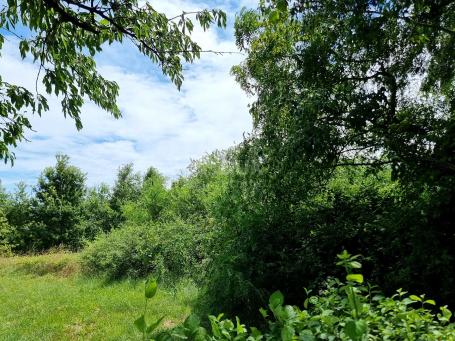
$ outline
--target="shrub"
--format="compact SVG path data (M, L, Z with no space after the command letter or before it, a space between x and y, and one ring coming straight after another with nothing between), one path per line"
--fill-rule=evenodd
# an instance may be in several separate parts
M308 295L303 308L284 304L284 295L279 291L274 292L269 299L268 309L259 309L266 322L266 326L263 331L253 327L247 328L237 317L235 322L223 318L223 314L209 317L211 330L207 330L201 326L199 319L191 315L183 325L158 335L157 340L176 340L180 339L197 340L281 340L285 341L298 340L352 340L356 341L367 340L455 340L455 323L451 323L452 312L445 306L439 308L439 313L435 314L432 309L435 305L434 301L421 296L409 295L400 289L395 295L388 297L382 295L370 285L363 285L363 276L353 271L362 267L357 257L344 252L339 257L338 265L342 266L347 270L346 281L328 278L326 288L317 295Z
M8 256L12 255L12 250L14 246L14 244L12 244L12 237L14 233L5 216L4 212L0 209L0 256Z
M143 277L152 273L158 278L165 278L170 281L175 278L189 276L202 258L198 244L198 234L194 226L178 221L166 223L152 223L145 225L127 225L100 236L87 246L82 254L82 265L86 272L104 275L108 278L113 279L124 277Z
M82 204L82 217L77 227L82 233L85 240L93 240L99 233L107 232L116 227L118 216L117 212L110 207L110 198L111 194L108 186L104 184L100 185L100 186L89 189Z

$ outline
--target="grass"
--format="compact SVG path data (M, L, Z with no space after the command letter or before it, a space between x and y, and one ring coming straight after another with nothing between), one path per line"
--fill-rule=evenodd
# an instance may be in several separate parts
M81 275L77 254L57 253L46 255L0 258L0 340L140 340L140 335L135 329L133 322L142 312L143 302L143 281L126 280L108 283L99 278L92 278ZM154 319L166 315L161 328L168 328L181 323L191 311L191 305L197 295L197 289L190 283L181 283L173 290L159 290L149 306L149 319Z

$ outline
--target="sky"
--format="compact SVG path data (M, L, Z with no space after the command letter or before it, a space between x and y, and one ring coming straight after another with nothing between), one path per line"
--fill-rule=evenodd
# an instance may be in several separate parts
M60 152L70 156L71 163L79 167L87 176L87 185L92 186L102 183L113 184L118 168L125 163L133 162L137 171L144 171L152 165L171 180L184 173L190 161L218 149L224 149L243 141L243 135L251 130L252 124L248 109L251 99L240 88L230 74L231 67L241 62L245 56L241 54L202 54L201 59L185 67L185 80L180 91L161 73L160 69L129 44L117 44L106 48L96 58L98 69L105 78L116 81L121 86L118 101L123 117L117 120L91 102L86 102L82 110L83 130L77 131L73 120L64 118L57 98L49 97L50 110L39 117L32 117L31 122L34 130L26 133L27 141L20 142L14 150L16 157L14 165L0 164L0 177L2 185L11 191L20 180L33 186L41 171L46 167L55 164L55 155ZM195 29L193 37L204 50L237 51L234 43L233 26L235 15L243 7L256 7L257 0L215 1L178 0L174 1L150 1L155 8L171 16L179 14L182 10L189 11L206 8L221 8L228 14L227 30L212 29L204 32L200 29ZM16 39L9 35L1 51L0 74L4 81L34 89L38 66L29 61L20 58Z

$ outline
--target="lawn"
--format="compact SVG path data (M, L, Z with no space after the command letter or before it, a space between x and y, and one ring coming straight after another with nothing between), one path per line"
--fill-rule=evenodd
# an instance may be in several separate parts
M0 340L137 340L141 338L133 325L134 319L140 315L143 307L143 281L126 280L109 283L101 279L84 276L80 272L77 254L55 253L45 255L4 258L0 258ZM149 306L150 320L166 315L162 328L168 328L181 322L191 312L191 305L197 294L197 289L191 284L182 284L173 290L160 290Z

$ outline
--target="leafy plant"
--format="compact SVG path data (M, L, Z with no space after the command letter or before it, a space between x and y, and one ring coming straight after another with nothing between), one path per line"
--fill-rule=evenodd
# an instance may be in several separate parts
M160 279L170 282L179 277L188 277L196 273L195 266L200 260L196 243L199 232L195 226L181 221L150 223L142 225L128 224L112 231L108 234L103 234L99 236L85 248L82 254L82 263L85 273L100 274L110 279L116 279L124 277L142 277L152 274Z
M134 321L134 324L137 328L142 334L143 340L150 340L152 335L155 330L160 324L164 317L164 316L149 324L146 317L147 313L147 308L149 300L153 298L156 294L158 286L156 279L150 278L145 282L144 295L145 299L144 310L141 316Z
M337 264L346 270L346 281L333 278L329 278L325 289L317 295L311 295L311 291L306 291L307 297L302 308L284 304L284 294L277 290L270 296L267 309L261 308L260 312L266 323L266 328L262 331L257 328L244 326L237 317L234 321L223 318L223 314L216 316L209 316L210 330L202 327L198 318L190 315L183 325L170 331L163 332L157 336L157 340L176 340L180 339L197 340L240 340L244 341L263 340L281 340L285 341L300 340L350 340L354 341L373 340L455 340L455 323L451 322L452 312L445 306L439 308L439 313L434 314L435 302L424 296L409 295L400 289L390 297L385 297L373 286L364 284L363 276L356 272L363 266L359 261L360 256L353 256L345 251L338 255L339 260Z

